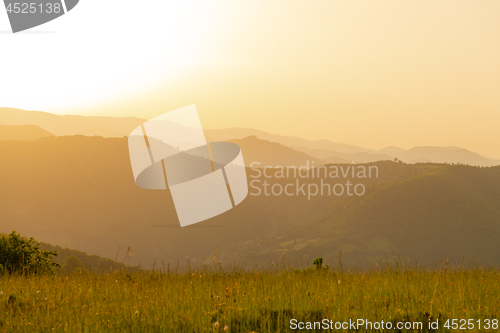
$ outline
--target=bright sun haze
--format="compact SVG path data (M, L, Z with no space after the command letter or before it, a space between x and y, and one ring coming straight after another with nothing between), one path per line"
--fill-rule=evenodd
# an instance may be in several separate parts
M500 2L496 1L302 1L293 0L195 1L110 1L82 0L77 9L62 18L32 30L51 33L2 34L1 106L68 114L151 117L182 106L196 104L203 124L207 128L246 127L314 139L322 138L373 148L395 145L405 148L422 145L460 146L490 157L500 157L500 141L496 132L500 121L498 89L500 82L500 46L498 42ZM7 15L0 13L0 31L9 30Z

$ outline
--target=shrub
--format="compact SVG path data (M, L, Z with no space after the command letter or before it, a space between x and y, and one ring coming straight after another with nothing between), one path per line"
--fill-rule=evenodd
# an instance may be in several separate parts
M33 238L26 239L21 237L20 234L13 231L10 235L2 234L0 237L0 273L4 273L6 272L10 274L14 273L27 274L31 273L33 274L49 272L53 272L53 267L60 267L60 265L52 261L52 256L58 256L57 251L42 251L39 249L40 243L36 242Z
M321 271L325 271L329 270L329 266L327 265L323 267L323 258L319 257L320 258L316 258L313 262L313 264L316 270Z
M297 273L301 273L320 272L327 272L329 269L329 265L323 266L323 258L319 257L320 258L316 258L313 262L314 268L307 268L301 271L302 270L295 269L294 271Z

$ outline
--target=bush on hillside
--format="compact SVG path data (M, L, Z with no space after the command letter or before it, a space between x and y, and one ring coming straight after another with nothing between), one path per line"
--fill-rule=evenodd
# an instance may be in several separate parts
M4 234L0 235L0 273L8 273L33 274L53 272L53 267L60 267L60 265L52 261L52 256L56 256L58 255L57 251L42 251L39 249L40 243L36 242L33 238L22 238L20 234L14 231L9 235Z

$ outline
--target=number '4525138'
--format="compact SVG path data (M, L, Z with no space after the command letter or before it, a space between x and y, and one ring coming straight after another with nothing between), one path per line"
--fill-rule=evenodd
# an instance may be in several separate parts
M12 3L8 4L6 9L8 13L24 14L48 13L46 14L54 13L58 14L63 10L61 3L52 3Z
M12 29L14 33L32 28L46 23L64 15L71 10L78 4L79 0L28 0L25 2L21 2L24 0L4 0L4 4L7 12Z
M471 319L449 319L445 322L444 327L451 330L468 330L477 329L482 330L480 329L491 330L497 330L499 327L499 319L477 319L479 320Z

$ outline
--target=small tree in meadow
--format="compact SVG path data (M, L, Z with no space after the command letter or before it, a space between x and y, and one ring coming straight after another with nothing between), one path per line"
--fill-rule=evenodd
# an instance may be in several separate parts
M329 266L327 264L324 268L323 265L323 258L319 257L320 258L316 258L313 262L313 264L316 270L320 271L323 270L328 270L329 268Z
M9 235L4 234L0 235L0 273L6 273L35 274L40 273L53 272L53 267L60 267L60 265L52 261L52 256L57 256L57 251L42 251L39 249L40 243L36 242L33 238L26 239L21 237L20 234L14 231Z

